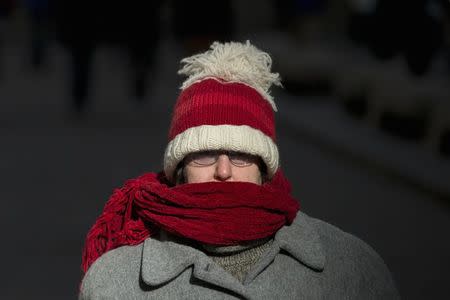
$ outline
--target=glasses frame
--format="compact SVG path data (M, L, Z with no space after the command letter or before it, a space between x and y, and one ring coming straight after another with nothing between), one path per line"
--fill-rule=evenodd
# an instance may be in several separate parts
M205 151L202 151L191 153L185 157L184 161L185 165L188 165L198 167L207 167L216 164L218 160L221 155L226 155L228 158L231 164L237 167L246 167L250 166L254 164L259 165L260 160L261 160L258 156L246 153L236 151L218 150L209 150ZM199 156L208 155L214 158L211 163L203 164L205 163L200 163L195 159L199 157ZM249 161L243 164L236 162L236 156L243 157Z

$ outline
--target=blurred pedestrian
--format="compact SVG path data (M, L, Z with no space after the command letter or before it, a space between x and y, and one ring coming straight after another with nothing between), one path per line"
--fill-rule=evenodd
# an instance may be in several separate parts
M98 34L98 27L101 21L98 14L100 4L97 0L88 1L70 0L62 1L54 0L50 2L51 8L54 12L54 21L57 41L60 42L69 53L70 85L73 108L78 112L82 112L85 108L87 102L90 86L92 66Z
M133 97L139 101L144 100L148 86L148 74L153 70L154 66L160 39L161 29L161 8L164 0L154 0L152 1L136 1L125 4L122 2L109 2L107 6L100 12L103 19L100 39L113 47L118 47L127 53L129 60L130 81L126 83L131 87Z
M346 0L349 10L347 32L348 35L351 40L356 43L364 46L368 46L369 39L372 35L372 33L376 24L374 24L374 17L377 1L378 0Z
M136 99L143 100L146 93L148 73L154 65L155 57L159 42L160 34L160 8L163 2L162 0L150 1L137 1L128 3L122 2L115 2L91 1L87 2L71 0L63 1L54 1L58 39L69 52L71 59L71 85L73 104L76 111L81 112L85 110L88 101L91 82L93 62L95 51L99 46L105 46L125 51L128 55L129 59L130 80L127 84Z
M3 67L3 57L4 39L5 31L4 33L5 24L10 17L13 13L16 7L16 1L14 0L0 0L0 78L2 77Z
M403 0L399 1L377 0L375 12L373 16L371 36L369 39L369 48L376 57L381 60L387 60L392 58L397 55L402 55L406 60L410 72L415 75L422 76L428 72L436 55L441 47L443 42L443 23L436 13L441 10L441 6L437 0Z
M323 16L327 9L328 4L328 0L273 0L273 4L275 11L276 28L291 35L296 39L300 39L304 42L316 39L321 37L323 29Z
M224 42L233 39L235 32L235 16L233 4L231 0L217 1L213 2L205 0L193 0L189 1L177 0L171 0L172 14L172 26L175 37L181 44L187 54L194 54L208 47L214 41L220 41Z
M49 19L50 15L49 6L49 0L24 0L23 4L26 11L30 20L31 42L30 48L31 64L34 69L38 69L41 68L46 58L46 51L48 46L49 36L48 28L50 20Z
M16 7L16 0L1 0L0 3L0 18L6 18L10 16L13 12Z
M88 234L83 256L83 268L86 272L81 287L80 299L234 299L398 299L398 295L389 271L377 253L361 240L331 225L308 216L299 210L299 203L290 195L290 185L280 169L278 148L275 141L274 100L268 91L272 85L280 85L279 74L271 72L271 57L249 43L225 43L214 43L209 51L183 59L183 66L179 73L187 76L174 109L169 135L169 142L164 155L164 171L160 173L148 173L127 182L124 187L116 190Z

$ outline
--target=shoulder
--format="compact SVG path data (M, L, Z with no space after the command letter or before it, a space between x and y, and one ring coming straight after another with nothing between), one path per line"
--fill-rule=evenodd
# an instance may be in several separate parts
M356 255L360 254L364 256L379 258L379 256L369 245L359 238L331 224L308 215L302 212L298 212L297 216L289 227L291 227L290 231L292 238L296 234L295 239L311 239L313 235L321 245L324 251L328 252L330 251L334 252L338 251L342 255L346 256L352 254ZM308 232L308 237L298 235L305 232Z
M360 263L379 264L384 266L384 262L378 253L367 243L353 234L346 232L331 224L321 220L307 216L304 213L301 217L305 218L307 221L314 229L317 233L319 237L327 257L332 257L333 259L346 260L350 260L356 263Z
M380 255L367 243L354 235L344 231L333 225L318 219L310 217L303 213L299 213L294 223L294 226L311 226L312 230L316 232L325 258L323 273L327 278L337 283L345 285L354 290L355 294L361 292L361 288L371 295L370 299L374 296L385 299L394 299L398 297L397 291L392 276Z
M120 293L118 292L121 290L125 290L124 287L130 283L135 283L139 278L143 243L135 246L123 246L107 252L97 259L90 267L82 280L80 292L80 299L95 299L103 297L110 299L116 299Z
M333 252L337 251L342 256L354 255L359 256L370 257L374 259L380 259L380 257L373 248L366 243L366 242L352 234L344 231L336 226L321 220L303 214L301 217L305 218L318 234L325 250L332 250Z

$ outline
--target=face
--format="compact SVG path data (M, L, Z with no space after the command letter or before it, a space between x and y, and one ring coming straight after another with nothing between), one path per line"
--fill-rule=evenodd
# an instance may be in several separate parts
M258 158L254 156L246 154L231 152L220 152L208 151L206 152L196 153L187 157L185 163L184 175L187 183L220 182L231 182L233 181L254 183L260 185L262 182L261 173L258 164Z

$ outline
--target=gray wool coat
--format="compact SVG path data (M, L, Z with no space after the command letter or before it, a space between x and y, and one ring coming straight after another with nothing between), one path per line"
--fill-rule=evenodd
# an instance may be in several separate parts
M264 254L259 262L247 275L243 283L240 282L215 263L203 252L192 247L171 241L151 238L136 246L124 246L108 252L100 257L90 268L83 278L79 300L96 299L365 299L400 299L390 273L379 255L369 246L359 239L329 224L299 212L293 224L284 227L277 232L270 249Z

